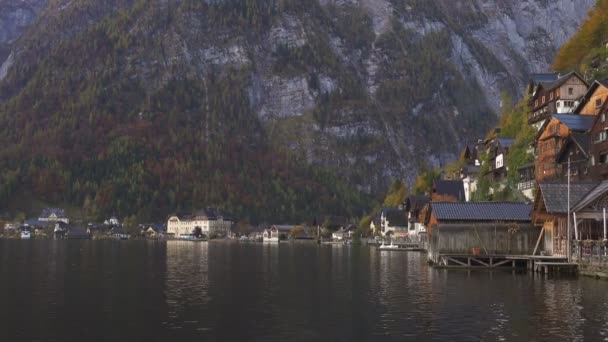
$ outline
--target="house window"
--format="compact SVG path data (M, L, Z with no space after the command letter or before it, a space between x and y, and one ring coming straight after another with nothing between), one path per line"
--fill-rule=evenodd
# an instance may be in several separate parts
M535 106L538 106L538 100L539 99L535 100Z
M561 104L561 102L559 101L556 102L556 107L559 108Z
M554 95L552 91L550 94L550 100L553 100Z
M604 130L603 129L596 137L596 142L602 142L606 140L607 136L607 132Z
M601 152L599 156L599 163L602 164L606 164L608 161L608 152Z
M601 122L605 122L606 117L605 113L602 113L600 117Z
M570 87L568 89L568 95L573 95L573 89L574 88Z
M542 104L546 103L545 102L545 98L547 97L543 96L542 97Z

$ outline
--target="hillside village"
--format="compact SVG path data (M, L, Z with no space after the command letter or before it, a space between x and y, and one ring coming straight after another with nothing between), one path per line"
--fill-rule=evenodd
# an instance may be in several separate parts
M608 82L603 80L587 80L577 72L533 74L526 90L526 97L500 121L512 126L518 114L523 125L520 130L499 126L464 147L459 160L439 171L434 171L430 184L427 175L419 176L422 182L427 179L427 189L421 194L407 197L399 207L385 207L371 220L370 229L379 235L413 239L428 243L430 262L449 264L441 255L476 253L471 249L482 248L487 255L529 254L567 258L600 255L600 249L607 246L606 213L608 197ZM444 230L455 224L459 229ZM573 242L568 250L568 235ZM516 242L514 247L510 242L513 238Z

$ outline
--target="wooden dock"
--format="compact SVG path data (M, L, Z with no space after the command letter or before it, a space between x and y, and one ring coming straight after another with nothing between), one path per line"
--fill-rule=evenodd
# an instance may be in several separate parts
M572 263L568 263L567 257L557 256L510 255L477 255L455 254L441 254L439 257L439 263L435 266L439 268L472 269L508 269L525 268L531 271L540 272L546 274L576 274L579 265Z

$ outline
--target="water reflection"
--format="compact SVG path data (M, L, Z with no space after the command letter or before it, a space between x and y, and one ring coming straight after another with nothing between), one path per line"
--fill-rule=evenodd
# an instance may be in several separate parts
M168 321L163 323L170 329L180 329L185 328L202 331L210 329L209 322L201 321L192 313L201 309L211 300L209 293L209 244L205 242L175 241L167 241L167 256L166 261L167 265L165 297L168 308Z
M364 246L325 245L290 243L275 245L221 242L198 243L190 242L10 241L0 241L0 340L9 341L222 340L358 341L379 340L420 341L470 340L503 341L595 341L608 339L608 308L607 283L586 278L548 278L527 273L441 270L427 267L424 254L403 252L382 252Z

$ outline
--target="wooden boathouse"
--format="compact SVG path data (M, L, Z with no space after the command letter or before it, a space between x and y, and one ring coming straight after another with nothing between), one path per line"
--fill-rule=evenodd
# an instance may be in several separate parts
M539 235L539 229L532 225L531 217L532 205L528 203L496 202L430 202L422 213L427 231L429 241L428 250L428 258L431 263L438 266L454 266L471 267L478 266L494 268L503 266L507 267L524 266L527 261L509 257L516 255L531 255Z

